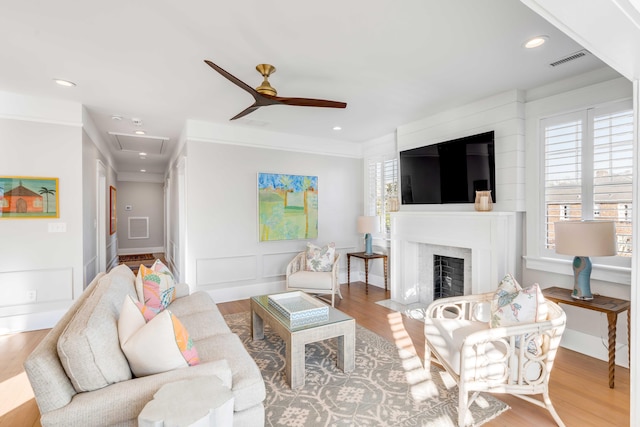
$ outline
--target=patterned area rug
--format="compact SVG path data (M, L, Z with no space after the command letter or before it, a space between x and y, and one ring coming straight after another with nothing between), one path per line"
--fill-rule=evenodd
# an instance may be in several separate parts
M346 374L336 367L336 338L306 345L305 386L292 391L285 381L285 344L265 322L265 340L251 340L250 312L224 316L233 332L239 335L245 346L258 365L265 381L267 393L265 408L265 426L313 427L318 426L389 426L452 427L457 425L457 388L449 376L434 365L429 373L423 369L421 362L415 355L394 345L378 335L357 325L355 371ZM510 407L488 394L481 394L474 404L467 425L479 426L494 418Z
M155 259L153 254L149 253L149 254L124 255L119 255L119 262L121 263L136 262L144 261L153 260Z

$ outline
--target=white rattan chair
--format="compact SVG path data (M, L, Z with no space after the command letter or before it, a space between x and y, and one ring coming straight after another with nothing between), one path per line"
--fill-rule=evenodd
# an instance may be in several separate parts
M429 369L432 355L459 386L459 404L458 425L464 427L469 408L480 392L507 393L514 395L548 410L558 426L565 427L553 406L549 394L548 384L555 357L566 323L566 315L558 305L547 300L548 314L546 321L493 328L489 328L490 304L494 293L437 299L428 306L425 319L425 367ZM533 342L537 351L530 351ZM541 399L532 397L532 395L541 395Z
M338 280L338 274L340 254L336 253L334 259L332 271L326 272L321 272L307 271L306 266L306 252L300 252L288 265L286 271L286 290L299 290L313 294L320 295L326 295L331 294L331 305L335 307L335 293L342 299Z

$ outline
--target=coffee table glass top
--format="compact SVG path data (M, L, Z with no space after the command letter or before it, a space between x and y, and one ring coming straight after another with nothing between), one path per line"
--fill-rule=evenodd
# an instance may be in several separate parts
M352 320L353 318L338 310L328 305L329 311L328 319L310 324L298 326L292 328L288 319L276 309L269 304L268 299L268 295L264 295L260 296L253 296L251 299L263 308L276 320L292 332L315 328L319 326L322 326L349 320Z

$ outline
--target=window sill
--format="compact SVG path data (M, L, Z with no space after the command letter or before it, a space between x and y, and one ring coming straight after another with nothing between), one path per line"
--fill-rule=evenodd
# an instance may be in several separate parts
M608 282L627 285L631 286L631 268L599 264L593 263L591 278ZM526 268L573 276L572 260L538 257L528 257L524 257Z

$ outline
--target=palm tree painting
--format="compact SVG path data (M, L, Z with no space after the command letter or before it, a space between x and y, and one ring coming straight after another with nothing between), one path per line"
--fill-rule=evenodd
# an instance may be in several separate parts
M0 219L23 218L59 218L58 178L47 178L25 177L17 176L19 177L0 177Z
M266 241L309 239L316 239L318 234L318 176L308 176L284 174L258 173L259 241Z

